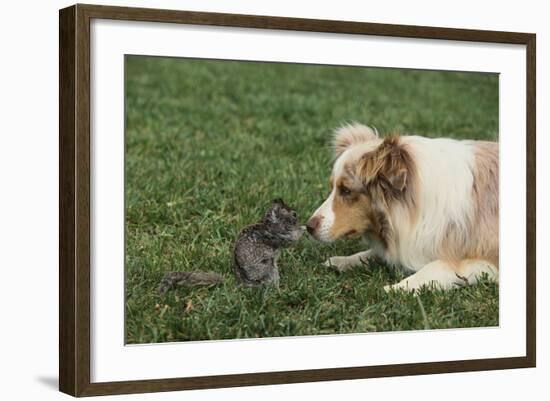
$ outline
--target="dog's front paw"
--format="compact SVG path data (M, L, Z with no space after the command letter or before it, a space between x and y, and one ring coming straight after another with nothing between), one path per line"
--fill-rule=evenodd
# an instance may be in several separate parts
M416 288L410 286L408 282L404 280L400 282L392 285L387 285L383 287L384 291L387 293L395 291L402 291L410 293L417 294Z
M355 265L351 263L350 262L348 258L349 257L339 256L330 257L330 258L324 262L324 265L340 273L350 269Z

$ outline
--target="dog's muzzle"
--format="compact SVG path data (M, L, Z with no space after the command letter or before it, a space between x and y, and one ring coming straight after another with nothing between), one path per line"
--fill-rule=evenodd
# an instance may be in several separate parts
M314 235L316 231L319 227L321 222L321 217L317 216L312 216L308 221L306 224L307 231L312 235Z

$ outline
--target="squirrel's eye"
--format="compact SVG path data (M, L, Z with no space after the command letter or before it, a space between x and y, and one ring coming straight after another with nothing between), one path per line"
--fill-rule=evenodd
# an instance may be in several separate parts
M339 189L341 195L343 196L347 196L351 194L351 190L348 188L344 186L341 186Z

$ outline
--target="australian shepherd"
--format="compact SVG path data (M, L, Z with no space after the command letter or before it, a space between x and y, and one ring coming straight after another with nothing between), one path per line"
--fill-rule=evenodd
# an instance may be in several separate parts
M403 267L413 273L397 284L385 286L385 290L400 289L412 291L426 285L447 289L463 284L474 284L484 274L498 282L499 250L499 148L496 142L434 138L415 136L392 136L380 138L375 130L361 124L350 124L337 129L334 138L335 161L330 179L330 194L307 222L308 231L319 241L332 242L342 237L364 236L370 245L368 250L349 256L334 256L325 263L341 271L360 265L368 265L369 258L378 257L391 265Z

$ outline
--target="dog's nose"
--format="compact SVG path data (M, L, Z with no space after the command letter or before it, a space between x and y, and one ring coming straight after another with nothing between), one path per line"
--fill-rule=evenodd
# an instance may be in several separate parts
M321 221L321 218L318 216L314 216L310 218L306 224L307 229L310 234L313 234L319 226Z

